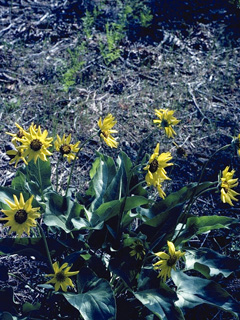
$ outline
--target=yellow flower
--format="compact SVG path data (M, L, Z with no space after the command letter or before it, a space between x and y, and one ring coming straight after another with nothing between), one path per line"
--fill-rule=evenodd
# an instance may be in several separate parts
M67 158L67 160L69 163L73 160L74 160L76 155L75 155L79 150L78 146L80 143L80 141L79 141L75 144L70 144L71 139L71 135L70 133L66 139L65 135L65 133L62 138L62 140L57 134L57 139L54 143L56 151L60 152L62 156Z
M100 120L99 118L98 125L100 129L100 137L104 140L106 144L112 148L116 148L118 147L118 143L115 138L110 134L115 133L119 132L116 130L112 130L112 128L117 122L118 121L114 120L116 118L111 115L113 114L109 114L104 118L103 122L101 117Z
M230 172L228 172L229 168L229 166L228 166L222 171L221 186L221 199L223 203L227 203L233 206L232 200L238 201L238 200L235 196L240 194L233 190L231 189L233 188L237 186L238 186L238 178L233 179L233 176L235 172L235 170L233 170Z
M171 154L170 152L159 154L159 142L149 160L148 165L143 169L148 171L148 172L145 178L146 181L148 186L154 185L152 186L157 187L160 197L164 198L166 196L163 190L162 189L162 182L165 180L170 180L170 178L165 174L167 174L165 168L169 166L173 165L173 163L168 163L172 158Z
M155 115L160 118L158 119L153 120L154 123L156 123L161 127L165 129L165 132L168 138L172 137L173 138L176 133L172 127L180 122L180 120L177 120L173 115L175 111L166 109L158 109L160 110L155 109Z
M18 163L21 159L26 165L28 164L26 160L23 156L23 149L19 146L17 145L16 140L12 140L12 142L15 147L15 149L11 150L9 150L5 153L8 155L12 158L9 163L9 164L13 164L15 161L15 166L16 168Z
M11 228L9 232L10 233L15 232L20 236L25 232L29 235L31 226L32 227L36 226L36 219L40 217L39 207L35 208L32 207L33 195L25 202L22 193L20 193L20 197L19 202L16 196L17 195L13 195L14 201L15 202L10 202L9 200L5 200L9 206L11 210L2 210L2 211L7 217L0 219L3 220L8 220L8 222L3 226L7 227L10 226Z
M44 161L48 161L47 160L46 156L49 156L53 154L47 150L51 145L51 143L53 139L51 138L47 138L48 132L47 130L41 131L41 127L39 125L37 130L37 128L32 123L30 127L29 132L25 132L25 133L23 137L24 138L17 140L22 143L21 147L24 151L22 156L28 159L26 159L28 163L33 159L34 159L35 164L38 158L39 158Z
M18 141L19 141L19 139L23 138L26 133L26 132L19 124L15 123L16 127L19 129L17 133L16 134L8 132L6 132L6 134L11 135L13 137L11 141L11 142Z
M130 251L130 255L132 256L136 255L136 258L140 260L142 260L142 258L145 254L145 250L142 242L143 241L138 240L134 241L130 247L132 250Z
M64 292L67 292L67 286L71 286L74 287L74 286L71 279L68 277L75 275L79 273L79 271L69 272L71 266L68 265L68 263L64 263L60 268L58 262L55 262L53 265L54 274L47 274L46 277L53 277L52 279L47 282L48 283L54 283L55 285L55 291L58 291L60 288L61 287Z
M162 252L155 253L156 256L162 259L160 260L154 264L153 265L154 269L157 270L161 270L158 276L159 277L163 278L164 281L166 281L167 277L170 278L172 269L176 270L176 265L177 261L186 253L182 253L180 250L178 251L175 250L175 247L173 243L169 241L167 241L168 248L169 254Z

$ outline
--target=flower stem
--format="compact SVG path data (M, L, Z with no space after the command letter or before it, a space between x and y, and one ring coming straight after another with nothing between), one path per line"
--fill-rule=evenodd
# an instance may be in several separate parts
M97 132L88 139L81 145L80 146L78 152L77 152L72 164L70 174L68 180L67 186L65 194L65 198L66 197L68 192L71 180L73 173L74 168L76 163L77 158L79 153L86 144L93 138L97 135L98 135L98 132Z
M129 194L131 194L132 191L136 188L142 184L146 182L146 180L143 180L141 181L135 185L129 190Z
M40 224L37 221L37 226L41 236L43 240L47 255L47 256L49 263L50 267L52 270L54 272L52 264L52 261L49 249L46 238L45 234Z
M188 215L194 202L197 198L199 196L204 193L208 191L216 190L218 188L217 186L215 187L208 188L202 191L195 197L197 190L198 187L201 182L202 178L207 166L212 158L219 152L224 150L231 146L231 144L228 144L224 146L215 151L206 162L203 167L202 171L197 184L195 190L191 196L191 197L184 211L183 216L183 220L181 228L175 238L173 242L176 241L182 230L185 222L186 222ZM213 184L217 183L215 182L211 183Z
M40 290L36 287L30 284L21 277L17 275L13 274L15 273L8 272L8 275L13 277L17 279L32 289L37 291L37 292L42 294L42 291Z
M39 159L38 157L37 162L38 171L39 179L40 189L42 201L44 202L45 201L42 188L42 180L41 175L40 164Z
M202 178L207 166L212 158L219 152L224 150L231 146L231 144L228 144L224 146L215 151L205 163L202 170L198 183L198 185L199 185L202 179Z
M59 157L57 162L56 169L56 192L58 192L58 188L59 178L59 174L58 170L61 157Z

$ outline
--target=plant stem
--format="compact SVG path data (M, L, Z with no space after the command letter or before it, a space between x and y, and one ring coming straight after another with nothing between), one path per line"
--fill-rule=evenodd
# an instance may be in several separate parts
M206 168L210 161L217 153L226 149L231 146L231 144L227 144L229 145L226 145L222 147L215 151L205 163L202 170L198 183L197 187L199 185L202 179L203 175L204 171L205 173Z
M228 144L224 146L215 151L206 162L204 165L196 187L194 192L193 193L183 214L184 215L182 224L181 228L176 236L174 241L172 242L176 241L176 240L180 234L184 226L184 224L186 221L191 208L194 202L197 198L197 196L195 199L196 192L199 185L202 179L202 178L207 166L212 158L219 152L226 149L232 145L230 144ZM198 196L208 191L216 190L217 189L217 185L216 187L210 188L208 188L199 193ZM211 183L213 184L217 183L215 182Z
M59 174L58 170L61 157L61 155L58 159L56 167L56 192L58 192L58 186L59 178Z
M86 144L93 138L100 133L98 132L97 132L88 139L81 145L80 146L78 152L76 154L75 158L74 158L70 173L68 180L67 189L66 187L65 197L66 197L68 192L71 180L73 174L73 170L75 166L77 158L79 153Z
M54 272L53 268L52 261L49 249L47 242L46 237L42 228L40 224L37 221L37 226L41 236L44 242L44 245L46 250L47 256L49 263L50 266L53 272Z
M131 194L132 191L136 188L147 181L143 180L141 181L135 185L129 190L129 194Z
M139 159L141 156L142 151L145 146L145 143L147 143L149 138L157 131L159 130L156 127L149 135L148 133L146 137L142 139L139 151L138 152L135 162L136 163L138 163Z
M17 275L13 274L15 273L8 272L8 275L13 277L17 279L28 286L32 289L36 290L37 292L42 294L43 292L34 286L31 285L25 280L21 277Z
M42 188L42 180L41 176L40 165L39 159L38 157L37 162L38 171L39 179L40 189L42 201L44 202L45 201Z

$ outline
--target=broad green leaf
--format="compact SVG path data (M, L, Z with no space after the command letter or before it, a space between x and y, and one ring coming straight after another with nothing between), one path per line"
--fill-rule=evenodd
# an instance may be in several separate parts
M228 228L232 225L235 224L239 224L240 221L236 219L230 217L213 215L212 216L190 217L187 220L186 226L184 230L182 231L178 237L178 238L175 243L177 245L180 243L185 242L192 238L192 236L210 231L211 230L222 228Z
M127 197L124 209L126 211L128 211L141 206L144 205L148 204L148 202L149 202L147 198L140 196L130 196L132 197Z
M30 189L28 184L27 181L26 175L19 169L16 173L16 175L14 179L13 179L11 183L11 187L15 189L16 190L21 190L23 192L28 192L29 194L31 193L31 189Z
M128 185L131 173L131 168L132 164L130 160L127 155L123 152L120 152L116 162L117 164L117 171L111 182L108 187L104 196L104 202L112 200L119 199L122 197L126 196L127 189L127 185Z
M91 211L93 211L97 209L103 202L103 198L107 188L116 174L116 168L113 159L110 157L105 156L101 154L99 154L99 159L101 160L96 160L94 169L91 174L92 175L92 179L90 183L90 189L89 193L94 196L94 200L93 200L89 209Z
M174 302L177 300L177 296L175 292L165 285L163 284L159 286L159 289L151 289L140 291L134 293L135 297L147 308L162 320L184 320L183 315L179 308L175 306Z
M35 237L12 238L11 238L10 237L6 238L0 239L0 251L1 251L5 254L17 254L30 257L34 256L39 260L47 260L46 255L46 249L44 245L43 239L39 237L35 238ZM63 250L67 247L62 244L56 239L50 238L47 239L47 240L50 251L53 252L61 253L64 251Z
M151 226L144 223L137 228L136 232L140 232L146 235L148 239L146 240L150 242L150 250L159 251L163 248L162 247L166 245L167 241L167 240L171 239L172 235L174 234L176 226L178 223L179 218L182 212L182 206L178 206L174 208L173 208L169 211L163 212L161 215L161 224L159 219L158 221L159 224L155 225L157 226Z
M102 204L102 205L93 213L98 215L102 221L106 221L114 216L118 215L120 212L122 210L126 212L131 210L140 206L148 203L148 199L144 197L140 196L133 196L131 197L123 198L120 200L115 200L108 202Z
M203 304L209 304L217 307L226 311L228 311L238 317L240 313L240 304L234 300L228 292L222 288L219 284L215 282L210 280L204 279L194 276L189 276L179 271L177 272L172 270L172 278L174 282L177 287L177 291L178 300L175 304L180 308L189 309L193 308L198 305Z
M105 221L106 221L112 217L119 214L122 202L121 200L115 200L101 204L98 208L94 213L95 214L100 217L100 220Z
M78 218L83 207L83 206L73 201L68 197L64 197L54 192L46 194L47 201L46 204L46 208L44 217L44 221L47 226L59 227L66 232L71 232L74 228L72 221L73 218ZM78 227L82 228L86 222L86 227L90 225L86 220L82 219L77 222L79 223ZM75 220L75 226L77 223Z
M86 194L93 196L93 200L89 208L89 210L93 212L98 209L101 204L112 201L120 199L125 196L128 189L128 184L130 179L131 173L131 168L132 164L130 160L127 155L123 152L121 152L116 161L116 165L111 157L108 157L98 153L98 157L95 161L90 172L90 177L92 178L89 189Z
M43 193L48 192L51 188L51 165L49 160L45 161L38 159L36 165L32 159L27 166L19 168L17 172L15 177L12 182L12 186L14 189L28 192L36 197L41 197L41 189Z
M86 268L82 268L79 273L78 280L79 284L78 285L81 293L77 294L71 294L69 293L63 294L67 301L74 307L79 311L84 320L114 320L116 316L116 312L115 301L113 293L110 285L107 280L98 278L90 272L86 272Z
M9 209L9 207L5 200L6 199L12 202L14 202L13 194L14 195L16 195L19 200L21 192L23 195L25 203L31 196L32 195L28 193L20 189L21 190L16 190L12 188L8 187L4 187L0 186L0 208L5 209ZM34 197L32 204L32 207L38 207L43 208L43 204L38 202Z
M137 230L137 232L141 232L147 235L148 239L152 243L150 247L152 249L155 247L156 250L161 249L162 246L166 244L166 241L170 239L174 234L176 227L181 221L182 210L184 203L192 197L197 195L204 190L206 190L213 183L209 182L205 182L198 185L197 183L190 184L176 192L169 195L166 199L154 204L151 208L147 209L141 207L137 208L137 212L150 218L145 221Z
M23 313L27 313L32 311L39 310L41 306L41 304L39 303L34 304L34 305L28 302L25 302L22 307L22 309Z
M0 316L1 320L14 320L15 316L13 319L13 316L8 312L2 312L4 313L0 313Z
M179 191L172 193L163 200L157 203L156 203L148 209L140 208L139 211L142 215L144 215L149 218L145 223L145 224L156 227L157 226L162 223L162 219L161 214L169 211L176 207L181 206L188 200L193 196L197 196L198 194L212 185L212 182L205 182L198 185L196 184L198 183L192 183L180 189Z
M36 164L34 164L34 161L30 161L27 168L27 173L30 177L32 181L37 183L40 187L43 191L44 190L50 187L51 187L51 164L49 160L45 161L43 161L40 159L38 159Z
M13 195L15 194L19 199L20 195L20 191L18 190L12 189L14 188L4 187L0 186L0 207L3 209L9 209L9 207L5 201L7 199L9 201L14 202ZM26 195L23 192L24 200Z
M122 227L125 228L129 225L131 224L131 222L135 220L135 222L137 218L141 219L141 217L138 213L134 213L131 211L129 211L125 213L122 218Z
M197 250L193 250L187 249L185 255L186 260L185 263L185 267L187 270L194 269L202 273L206 277L211 277L219 274L223 274L227 278L232 272L240 270L240 264L239 260L222 255L218 253L213 250L206 248L198 248ZM202 267L205 266L205 268Z

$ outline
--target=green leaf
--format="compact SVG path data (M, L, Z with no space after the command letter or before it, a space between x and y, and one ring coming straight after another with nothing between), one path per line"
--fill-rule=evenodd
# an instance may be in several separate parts
M18 190L12 189L14 188L4 187L0 186L0 207L3 209L9 209L9 207L7 203L4 201L7 200L13 202L14 202L13 195L15 194L18 198L19 200L20 195L20 191ZM24 200L26 195L23 192Z
M31 193L31 191L28 184L26 179L26 175L19 169L16 173L16 175L14 179L12 180L11 185L15 190L22 190L20 191Z
M42 238L27 237L21 238L11 238L10 237L6 238L0 239L0 251L4 252L4 254L14 254L16 253L20 255L27 256L29 257L34 256L39 260L45 260L46 258L46 251L43 240ZM65 247L57 240L52 238L48 238L48 244L50 251L61 252L62 252Z
M115 200L108 202L102 204L102 205L93 213L98 215L102 221L106 221L111 218L119 214L120 210L124 210L126 212L138 207L142 205L148 204L148 200L144 197L140 196L133 196L131 197L123 198L120 200Z
M70 197L64 197L54 192L51 192L46 195L47 200L46 204L46 208L44 217L44 221L47 226L61 227L66 233L71 232L74 228L72 221L72 219L79 217L82 210L83 206L71 200ZM81 219L78 222L74 219L75 227L81 228L89 226L88 220Z
M34 305L28 302L25 302L22 307L22 309L23 313L27 313L32 311L39 310L41 306L41 304L39 303L34 304Z
M90 176L92 176L92 179L90 185L90 189L88 193L89 194L94 195L94 199L91 204L89 210L93 211L97 209L103 202L103 197L105 193L107 188L116 174L116 168L113 159L110 157L105 156L101 154L99 154L99 159L95 160L94 165L94 167L92 168Z
M193 308L198 305L203 304L209 304L229 312L233 314L238 317L240 313L240 304L231 297L226 290L225 290L216 282L204 279L194 276L189 276L179 271L177 272L172 270L172 278L174 282L177 287L177 295L179 300L175 304L180 308L189 309Z
M198 183L192 183L180 189L179 191L172 193L163 200L155 204L150 208L149 209L145 209L141 208L140 211L142 215L144 215L149 218L145 223L145 224L156 227L157 226L162 223L162 219L161 215L163 212L167 212L171 210L176 207L181 206L188 200L193 196L197 196L198 194L212 185L212 182L205 182L198 185L196 184Z
M12 188L0 186L0 207L3 209L9 209L9 207L7 203L5 201L6 199L10 201L10 202L14 202L13 194L14 195L16 195L19 200L20 196L20 193L22 193L24 198L25 202L29 199L31 195L23 190L16 190ZM39 203L34 197L32 204L33 207L39 207L43 208L43 204Z
M176 242L174 243L177 245L180 243L185 242L192 238L192 236L210 231L211 230L222 228L228 228L232 225L235 224L239 224L239 220L230 217L213 215L212 216L190 217L187 220L186 226L185 228L180 234Z
M105 156L99 153L97 158L94 163L90 172L91 181L89 190L86 193L94 198L89 208L89 210L93 212L96 210L104 203L120 199L125 196L128 189L128 185L131 174L131 170L132 164L130 160L127 155L123 152L121 152L116 161L116 165L111 157Z
M112 320L116 318L116 312L115 301L113 293L110 285L107 280L98 278L92 273L90 269L82 268L78 276L78 286L81 292L82 293L76 294L71 294L69 293L63 294L67 301L74 307L79 311L84 320Z
M16 174L16 176L12 181L12 186L14 189L24 191L34 195L36 197L41 197L41 189L43 193L48 192L51 188L51 165L49 160L45 161L38 159L36 165L32 159L27 166L19 168Z
M228 277L231 273L240 270L240 264L239 260L222 255L208 248L199 248L196 250L192 250L188 249L186 250L185 259L186 257L185 267L187 270L194 269L202 273L206 278L211 277L223 273L224 277Z
M36 164L34 164L34 161L30 161L28 165L28 172L31 178L31 181L36 182L41 188L43 190L48 189L46 188L51 187L51 164L49 160L45 161L43 161L40 159L38 159ZM40 171L41 179L40 179L39 175L39 171Z
M174 305L174 303L177 299L176 293L164 284L161 284L159 289L150 289L137 292L134 293L135 297L147 308L162 320L184 320L183 315L179 308Z
M137 232L141 232L147 235L149 241L152 243L150 247L152 249L155 247L156 250L161 248L174 234L177 225L181 219L182 210L184 203L192 197L197 195L201 192L209 187L213 183L209 182L205 182L198 185L197 183L192 183L176 192L169 195L166 199L154 204L153 206L147 209L140 207L136 209L138 213L147 217L145 222L137 229Z
M0 312L1 320L14 320L15 316L13 319L13 316L8 312L4 312L1 314Z
M104 200L107 201L116 199L120 199L120 198L125 196L126 194L127 189L128 181L130 177L130 172L132 164L130 160L127 155L123 152L121 152L118 157L116 162L117 164L117 171L114 177L108 187L104 196Z

